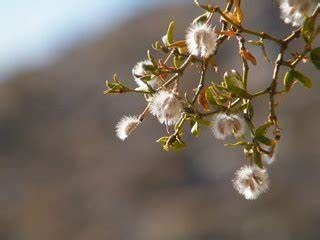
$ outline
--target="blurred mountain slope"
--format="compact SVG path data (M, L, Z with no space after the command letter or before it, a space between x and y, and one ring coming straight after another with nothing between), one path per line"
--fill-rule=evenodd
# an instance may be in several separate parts
M315 79L315 88L309 92L300 87L282 101L286 107L280 107L284 135L277 163L271 167L272 191L256 202L245 202L232 188L230 181L235 169L243 164L241 153L236 150L228 150L212 137L210 131L204 131L200 141L188 137L189 149L180 153L163 153L158 145L152 141L165 132L156 120L147 121L127 142L121 143L114 135L114 125L123 113L134 114L144 109L143 99L133 96L117 97L103 96L104 81L116 71L121 78L134 87L130 71L135 62L144 59L147 48L165 32L170 18L176 20L179 29L183 29L200 11L187 4L183 6L157 9L134 18L113 30L101 35L96 41L81 43L56 62L44 68L22 73L0 85L0 157L1 161L0 178L1 191L0 196L0 239L53 239L96 239L160 239L258 239L319 239L320 201L319 180L320 154L319 145L320 127L316 124L320 121L319 74L308 65L308 74ZM212 74L212 78L218 78L226 69L237 68L238 59L234 57L237 50L228 49L228 45L221 50L218 60L222 67L219 75ZM259 66L252 70L257 78L251 88L258 88L270 80L270 66L261 60ZM286 28L276 19L255 27L267 28L277 34ZM271 12L275 4L261 3L262 10ZM244 10L250 13L248 23L260 14L250 11L253 5ZM195 75L188 75L186 82L191 85ZM256 56L261 56L259 50L252 49ZM284 29L272 29L276 23ZM184 36L181 30L179 36Z

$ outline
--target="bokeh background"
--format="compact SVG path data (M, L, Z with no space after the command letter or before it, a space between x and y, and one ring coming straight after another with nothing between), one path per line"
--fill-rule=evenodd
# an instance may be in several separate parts
M133 95L122 97L103 96L105 79L110 79L115 71L129 86L134 86L130 68L137 62L145 58L147 49L164 34L170 20L176 20L178 38L182 38L189 23L202 12L193 6L192 0L175 1L171 0L70 0L66 1L2 0L0 4L0 80L0 240L85 240L89 239L100 240L151 240L264 239L283 240L320 239L320 173L320 115L319 74L311 64L298 67L314 80L314 88L310 91L297 86L289 96L279 99L281 105L278 109L284 133L276 163L269 168L272 182L271 190L257 201L246 201L234 191L231 181L235 170L244 164L242 153L237 149L226 149L220 141L215 140L210 130L203 130L200 140L187 136L188 148L180 153L165 153L154 140L164 134L165 129L150 117L124 144L115 137L114 126L123 114L134 114L140 112L145 105L143 98ZM244 0L245 25L251 28L268 31L280 37L289 34L292 30L280 21L277 1L263 0L256 1ZM251 69L250 89L259 89L270 84L272 66L263 59L259 49L249 47L258 59L258 66ZM232 39L221 48L217 61L220 66L220 72L209 75L212 80L221 78L223 72L232 68L240 70L239 59ZM257 123L261 123L266 115L266 100L260 100L256 103ZM183 81L191 88L198 78L192 74L186 76ZM276 57L275 45L267 44L272 60ZM291 51L299 51L303 44L297 41ZM224 0L210 3L225 4Z

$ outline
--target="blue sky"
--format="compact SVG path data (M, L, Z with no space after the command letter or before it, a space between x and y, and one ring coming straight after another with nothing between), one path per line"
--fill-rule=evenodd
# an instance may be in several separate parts
M0 26L1 30L0 45L0 71L2 72L0 79L7 77L11 74L21 69L43 64L64 52L62 51L71 46L76 41L94 36L98 32L109 27L115 23L125 20L123 16L127 16L138 13L144 7L150 7L159 4L174 2L173 0L0 0Z

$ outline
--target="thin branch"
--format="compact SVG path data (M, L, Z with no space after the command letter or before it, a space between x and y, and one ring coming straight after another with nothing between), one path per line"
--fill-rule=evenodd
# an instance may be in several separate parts
M202 64L201 75L199 83L195 94L193 98L191 103L193 104L191 105L194 105L202 90L204 86L206 73L207 71L207 65L208 65L207 61L203 60L205 61Z
M178 72L173 75L175 76L173 76L166 82L160 87L155 91L158 91L168 86L176 80L182 75L183 75L184 71L188 65L189 65L192 60L192 55L189 55L185 62L184 63L178 70Z
M257 36L264 39L268 39L273 41L281 45L283 44L283 41L271 35L264 32L259 32L248 29L237 23L236 23L225 14L219 7L215 7L213 11L219 13L224 20L231 24L238 29L239 32L243 32L249 34Z

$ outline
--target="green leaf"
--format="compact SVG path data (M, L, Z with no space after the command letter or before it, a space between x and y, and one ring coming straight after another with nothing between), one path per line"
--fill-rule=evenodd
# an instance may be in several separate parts
M120 84L120 81L117 74L114 74L113 77L113 81L116 83Z
M266 135L268 130L273 124L270 122L268 122L264 124L257 128L254 134L254 139L261 143L262 143L268 146L272 146L274 145L274 141L269 138L264 135Z
M255 139L261 143L262 143L268 146L272 146L274 145L274 141L267 137L263 135L257 135L256 134Z
M158 68L152 64L143 64L143 69L147 72L153 72Z
M217 95L216 100L219 105L222 105L226 103L229 99L230 98L219 96L218 97Z
M255 132L255 136L264 136L267 132L268 129L270 129L268 128L272 126L272 123L268 122L264 124L257 128Z
M232 143L225 144L226 147L233 147L244 146L248 146L248 143L244 141L238 141L240 142Z
M311 79L301 73L297 71L293 70L293 74L295 79L301 83L302 85L308 88L311 88L312 87L312 83Z
M218 106L219 105L216 101L214 95L213 97L212 89L213 87L211 86L207 88L206 91L205 95L207 100L210 104L214 106Z
M181 140L180 139L178 136L173 135L170 137L168 137L168 139L164 145L163 144L163 149L166 151L171 151L169 150L178 151L182 149L185 148L186 144Z
M259 142L264 144L268 146L272 146L274 145L274 141L265 136L268 130L273 124L269 122L266 123L257 128L254 135L255 135L255 139Z
M245 111L248 107L249 103L244 103L240 105L238 105L236 106L231 109L231 113L236 114L238 114L244 112L244 109Z
M224 79L228 89L230 92L235 94L240 97L245 98L249 98L250 96L250 95L244 88L243 83L239 74L235 72L236 73L232 73L229 77L229 75L225 75Z
M253 150L253 160L255 164L261 168L263 168L263 166L261 154L258 150L256 146Z
M243 89L244 87L242 80L242 79L239 73L233 70L231 74L230 75L226 73L224 77L224 81L225 81L228 86L229 84Z
M224 91L225 89L226 88L218 84L214 83L213 84L212 89L216 92L218 93L220 91Z
M158 68L158 64L156 59L155 58L151 53L149 49L147 52L148 59L152 62L153 66L157 69Z
M162 48L161 44L157 41L152 45L152 48L157 51L161 50Z
M244 111L245 117L250 120L253 118L254 114L254 109L252 104L249 100L247 107Z
M320 47L316 48L311 51L310 57L312 62L316 67L316 68L320 70Z
M244 89L236 87L236 86L229 85L228 88L231 93L233 93L242 98L250 98L250 94L245 91Z
M172 44L174 41L174 31L175 25L174 21L171 21L168 28L167 35L168 40L169 44Z
M105 94L112 94L110 93L117 94L122 93L127 91L128 89L121 85L117 83L108 83L109 89L105 90L104 93Z
M178 69L183 65L184 61L184 57L183 57L176 55L174 57L174 66Z
M193 125L191 129L191 134L196 137L198 137L200 134L200 130L199 123L196 121Z
M185 143L180 141L177 141L173 143L171 147L173 151L179 151L185 148L186 146L186 144Z
M147 82L153 79L152 78L150 75L146 75L148 76L141 77L140 79L145 82Z
M168 28L167 33L162 39L163 43L167 46L173 43L174 41L174 31L175 25L174 21L171 21Z
M301 84L307 88L311 88L312 86L312 80L306 76L299 72L295 70L291 70L287 72L285 76L284 81L285 90L288 92L296 82L297 81L301 83Z
M310 18L306 18L303 24L302 31L301 29L304 40L308 43L310 43L313 38L313 36L315 29L315 18L313 17L308 17Z
M294 70L291 70L287 72L284 78L283 82L285 89L286 92L290 91L290 90L294 84L295 82L294 74Z
M169 137L162 137L155 142L160 143L164 144L168 141Z

